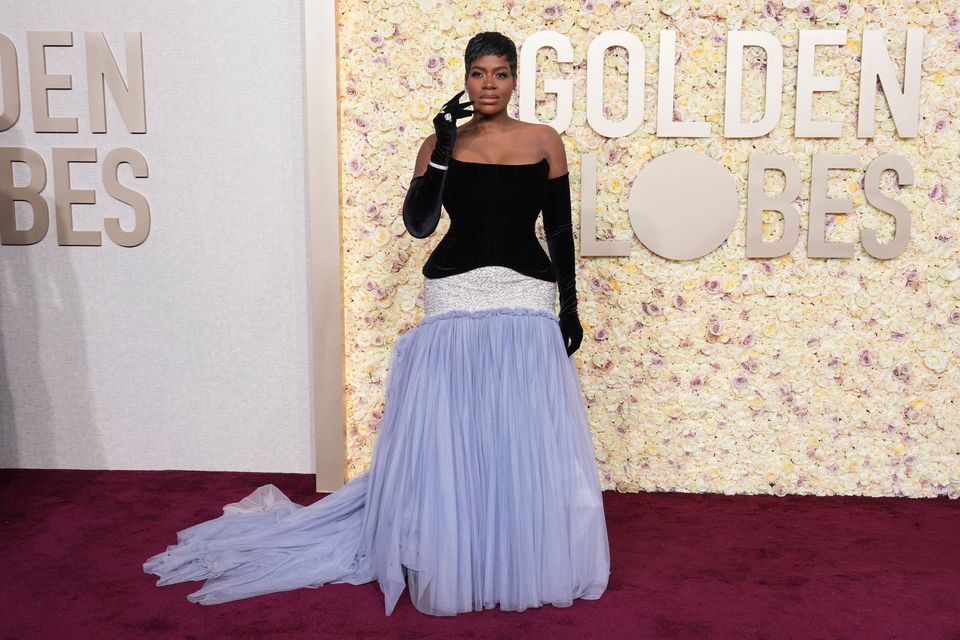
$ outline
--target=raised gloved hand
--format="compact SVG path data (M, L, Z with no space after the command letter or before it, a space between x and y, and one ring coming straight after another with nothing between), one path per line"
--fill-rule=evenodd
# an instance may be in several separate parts
M431 157L431 161L444 167L448 166L454 147L457 129L456 120L473 114L472 110L465 108L474 103L471 101L461 103L457 102L466 90L462 90L447 102L443 106L433 119L436 137L436 142Z
M412 179L404 200L403 209L403 219L406 228L411 235L417 238L424 238L433 233L439 223L446 173L452 154L456 138L456 119L471 115L474 111L464 108L474 102L458 103L459 99L466 90L459 92L443 106L433 119L436 141L425 173Z
M557 279L560 303L559 318L560 329L567 355L572 355L580 346L583 336L583 330L578 316L575 280L575 251L573 239L569 172L548 180L543 207L543 226L551 260Z

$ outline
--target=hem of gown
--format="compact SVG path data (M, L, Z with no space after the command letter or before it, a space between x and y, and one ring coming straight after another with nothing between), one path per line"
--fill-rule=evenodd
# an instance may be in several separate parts
M414 596L417 590L417 584L420 579L417 575L411 581L411 574L418 574L422 572L412 569L401 563L402 571L405 579L404 583L412 604L416 610L422 614L437 617L453 617L464 613L479 612L497 609L504 612L512 612L519 613L531 609L538 609L549 605L558 608L569 608L578 600L587 600L594 601L599 600L607 589L608 581L604 582L602 586L595 585L580 595L576 595L569 599L540 601L536 604L531 604L521 607L502 606L501 601L483 602L480 608L466 608L455 611L432 611L420 604ZM396 602L391 606L387 601L386 615L392 615ZM431 579L427 576L425 584Z

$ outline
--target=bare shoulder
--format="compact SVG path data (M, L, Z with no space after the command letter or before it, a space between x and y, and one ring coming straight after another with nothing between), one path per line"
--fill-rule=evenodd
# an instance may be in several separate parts
M567 161L565 149L561 135L550 124L536 124L539 143L550 166L550 171L549 178L559 177L568 172Z
M421 152L425 151L429 155L433 150L436 144L436 133L434 132L426 136L422 142L420 149Z

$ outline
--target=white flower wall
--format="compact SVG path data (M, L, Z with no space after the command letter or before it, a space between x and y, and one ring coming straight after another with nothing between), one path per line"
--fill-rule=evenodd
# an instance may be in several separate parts
M348 463L350 476L367 469L383 411L387 367L393 340L422 319L421 267L448 227L446 214L432 237L420 241L405 233L400 210L418 148L440 106L463 87L463 50L471 35L488 29L502 32L521 46L528 35L545 28L564 34L574 46L575 62L558 64L552 49L539 52L537 117L546 123L555 115L555 98L542 92L543 77L574 79L574 118L563 134L571 173L577 234L580 155L598 156L597 224L599 237L634 240L629 258L583 257L578 262L578 288L585 341L575 357L582 381L603 488L623 491L656 490L738 493L846 494L960 497L960 274L956 201L960 163L960 4L956 2L881 2L866 6L844 2L584 2L339 0L340 77ZM679 148L691 148L722 162L736 179L742 203L738 224L724 245L701 259L677 263L654 255L633 238L626 202L635 175L653 158ZM785 57L783 115L771 135L750 139L722 138L726 33L745 29L764 30L780 39ZM646 114L643 126L629 136L608 140L585 123L586 47L600 32L623 28L640 37L646 49ZM877 136L856 138L860 40L864 29L885 28L891 59L902 70L907 29L925 29L919 137L899 138L884 98L877 98ZM747 260L744 250L747 161L752 153L784 153L802 167L801 238L788 257ZM816 95L814 119L843 121L841 139L801 139L793 136L798 30L847 28L847 46L818 48L815 73L841 76L841 91ZM864 170L831 172L827 196L851 198L855 208L850 216L827 216L827 240L856 243L853 259L808 259L805 240L811 157L817 151L858 154ZM915 184L899 188L891 171L884 176L883 192L908 206L912 224L911 241L905 253L886 261L871 258L857 242L861 226L876 228L881 243L893 238L893 219L865 202L862 185L866 164L888 151L903 155L913 167ZM657 49L660 29L677 31L676 119L711 121L714 134L708 138L657 138L655 128ZM613 120L624 115L627 65L624 50L614 47L606 55L606 103ZM759 119L764 82L764 52L750 48L744 78L744 121ZM778 215L765 216L764 240L779 237ZM765 189L772 194L784 185L769 172Z

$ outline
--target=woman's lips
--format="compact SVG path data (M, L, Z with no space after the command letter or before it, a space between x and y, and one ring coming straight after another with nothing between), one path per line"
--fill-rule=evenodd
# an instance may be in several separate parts
M487 103L491 103L496 102L500 99L497 97L481 97L479 102Z

